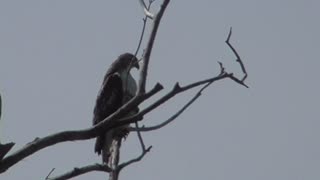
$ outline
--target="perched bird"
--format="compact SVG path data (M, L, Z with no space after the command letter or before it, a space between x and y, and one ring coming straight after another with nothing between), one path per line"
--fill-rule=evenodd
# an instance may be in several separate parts
M97 97L96 102L94 109L93 125L95 125L103 120L120 108L124 104L136 95L137 88L137 84L136 82L130 73L130 70L134 67L139 69L138 61L136 57L130 53L126 53L119 56L111 65L107 71L105 76L100 90ZM113 165L117 165L119 160L119 151L121 144L121 140L128 135L129 132L127 128L128 126L116 128L104 133L97 137L95 145L95 151L98 155L102 154L102 162L108 164L111 169ZM132 115L138 112L138 107L124 116Z

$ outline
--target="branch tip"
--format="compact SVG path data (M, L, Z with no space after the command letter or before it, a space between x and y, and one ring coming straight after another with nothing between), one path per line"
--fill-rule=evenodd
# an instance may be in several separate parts
M176 82L174 86L174 90L180 90L181 89L181 85L180 87L179 82Z
M158 83L156 83L155 88L161 90L164 88L162 84Z
M244 75L244 77L240 80L234 77L233 77L234 79L232 80L236 80L235 79L239 80L235 82L237 82L240 81L242 85L246 86L244 87L248 87L248 86L244 84L244 82L248 75L245 67L241 59L241 58L236 50L230 42L230 40L232 33L232 27L230 27L230 30L227 38L226 43L232 51L236 57L236 63L237 61L240 65L242 71Z
M150 152L150 150L151 150L153 146L151 144L146 150L146 152Z
M226 42L229 42L230 39L232 34L232 28L231 26L229 32Z
M149 7L147 7L144 1L145 0L139 0L140 4L143 9L146 16L147 17L151 19L154 19L154 15L149 11L151 5L154 1L153 0L149 0Z

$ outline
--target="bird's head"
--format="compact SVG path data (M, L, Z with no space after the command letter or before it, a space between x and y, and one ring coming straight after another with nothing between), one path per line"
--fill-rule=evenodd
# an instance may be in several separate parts
M124 70L129 70L134 67L135 68L139 69L139 65L138 60L133 54L129 53L125 53L121 55L118 58L119 63L121 64L121 68L126 69Z
M134 67L138 69L139 69L138 59L132 54L130 53L123 53L125 54L121 54L112 64L109 69L107 74L109 74L121 71L129 71Z

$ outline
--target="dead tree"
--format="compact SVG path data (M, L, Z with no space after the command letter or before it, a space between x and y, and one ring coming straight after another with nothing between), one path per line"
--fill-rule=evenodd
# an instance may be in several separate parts
M93 164L75 168L63 174L54 177L50 177L55 168L53 168L45 179L56 180L70 179L70 178L94 171L102 171L108 173L112 171L119 174L121 170L130 165L139 161L151 150L152 146L146 146L143 141L142 132L158 130L173 121L200 97L202 92L212 84L217 81L229 79L247 88L249 87L244 83L247 77L247 72L243 63L237 51L230 42L232 31L231 27L225 42L236 57L236 61L239 65L244 75L240 78L237 77L232 73L227 72L222 63L223 62L218 62L221 71L216 75L212 77L181 86L178 82L172 88L169 92L156 100L150 105L143 109L138 113L129 117L121 118L125 113L129 112L160 91L164 88L160 83L155 84L152 89L146 91L146 87L148 68L153 46L157 34L161 19L170 1L171 0L164 0L160 6L159 11L153 14L149 11L150 7L154 0L149 0L148 7L143 0L139 0L144 10L145 15L141 36L137 50L135 54L139 51L145 30L147 20L149 19L153 22L150 28L151 33L147 40L147 44L142 57L142 67L139 76L138 91L135 97L125 104L114 113L95 126L79 130L72 130L60 132L41 138L36 138L17 151L8 155L7 153L13 145L13 142L8 145L0 145L0 174L8 171L11 167L20 162L25 158L45 148L47 148L56 144L69 141L77 141L95 138L96 137L103 132L110 131L111 129L130 124L135 126L131 126L130 131L134 131L137 132L141 148L141 154L134 158L128 161L115 166L116 168L112 169L105 164ZM165 121L157 125L149 127L139 127L138 122L143 120L143 116L163 105L169 100L180 94L197 87L201 87L199 91L178 111ZM6 146L6 149L2 148Z

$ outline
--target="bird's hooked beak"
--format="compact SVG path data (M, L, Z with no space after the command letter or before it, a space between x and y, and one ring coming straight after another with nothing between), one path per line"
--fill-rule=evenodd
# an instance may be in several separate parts
M140 67L139 65L139 61L137 60L136 59L132 65L132 67L135 67L138 71Z

